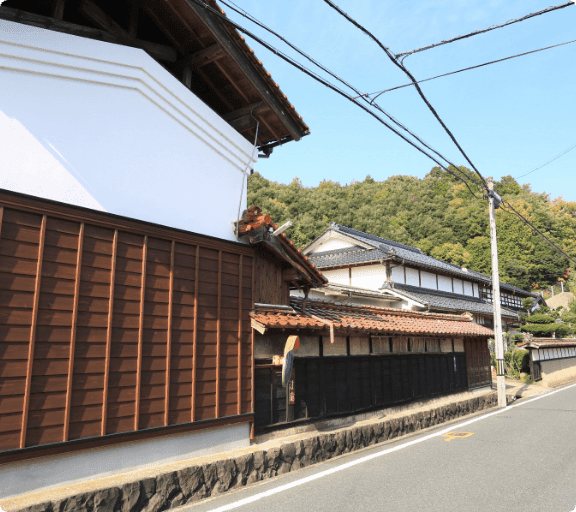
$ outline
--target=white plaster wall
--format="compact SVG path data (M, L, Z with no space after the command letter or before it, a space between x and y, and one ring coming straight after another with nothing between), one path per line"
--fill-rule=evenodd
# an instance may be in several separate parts
M329 282L338 284L349 285L350 283L349 274L349 270L347 267L346 269L342 269L322 271L323 275L327 278Z
M334 250L343 249L354 247L354 244L342 240L336 239L329 239L325 242L320 244L313 252L321 252Z
M393 266L391 269L391 277L392 281L402 283L404 283L405 279L404 278L404 267L402 266Z
M464 281L464 294L470 296L474 295L473 294L472 282Z
M190 433L167 436L146 440L114 445L96 449L86 450L0 466L0 499L34 491L42 490L100 477L112 476L116 473L153 467L162 464L250 447L250 428L248 423L219 428L209 429Z
M424 271L420 271L421 277L421 286L425 288L436 289L437 289L436 276L437 275Z
M454 293L461 294L463 294L463 284L462 280L455 278L454 279Z
M365 289L376 290L380 289L386 280L386 270L384 266L379 264L373 265L358 267L351 267L352 277L352 286Z
M451 277L440 275L438 275L438 289L447 292L452 292L452 281Z
M256 158L252 145L142 50L78 37L0 20L0 187L33 195L227 239L234 240L231 222L236 219L239 204L246 205L246 168L253 167Z
M419 279L419 273L417 269L406 267L406 284L414 286L420 286Z

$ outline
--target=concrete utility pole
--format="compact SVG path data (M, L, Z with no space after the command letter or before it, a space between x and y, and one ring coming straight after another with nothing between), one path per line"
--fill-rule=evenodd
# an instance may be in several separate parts
M495 333L495 346L497 369L497 381L498 407L506 407L507 403L506 398L506 389L504 371L504 352L502 326L498 258L496 229L495 214L495 208L499 206L501 199L494 191L494 185L492 177L487 179L489 204L489 214L491 247L492 281L493 309Z

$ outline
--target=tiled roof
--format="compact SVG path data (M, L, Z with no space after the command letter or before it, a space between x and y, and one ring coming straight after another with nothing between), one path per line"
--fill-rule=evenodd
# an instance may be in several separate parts
M334 303L309 299L291 298L291 305L296 313L261 309L257 309L250 314L253 320L265 328L276 329L302 329L325 330L329 329L329 323L333 324L335 330L360 331L368 333L385 333L396 334L431 335L480 336L486 337L493 336L493 331L473 322L469 316L423 313L419 313L391 308L383 308Z
M419 302L423 302L428 305L430 309L438 309L456 311L464 311L477 314L493 315L493 308L492 304L481 298L437 290L427 289L419 287L397 283L395 283L392 289ZM518 314L512 310L501 308L501 312L502 316L510 318L518 318Z
M327 267L374 261L389 258L405 261L419 267L442 272L456 276L460 278L487 284L491 283L491 277L487 275L436 259L423 253L420 249L395 242L334 223L332 223L328 229L343 233L361 242L371 246L375 249L353 248L335 250L315 253L310 255L310 259L319 267ZM501 282L501 287L507 291L535 297L536 295L516 287Z
M576 346L576 338L564 338L560 339L556 338L532 338L531 341L524 342L517 345L517 347L522 348L533 348L537 349L544 348L551 348L572 347Z

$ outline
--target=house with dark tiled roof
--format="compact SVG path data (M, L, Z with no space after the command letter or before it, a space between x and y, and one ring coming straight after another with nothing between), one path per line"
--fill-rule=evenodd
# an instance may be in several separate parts
M323 273L330 283L310 292L310 297L368 305L383 306L420 311L472 314L475 322L489 327L493 326L492 296L490 276L428 256L420 249L386 239L337 224L333 223L324 232L310 243L303 251ZM500 282L503 326L505 331L519 325L519 314L522 310L522 299L536 296L528 291Z

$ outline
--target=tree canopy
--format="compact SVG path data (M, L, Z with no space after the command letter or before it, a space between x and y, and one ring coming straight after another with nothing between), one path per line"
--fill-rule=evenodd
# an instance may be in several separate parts
M428 255L487 274L491 272L490 246L487 204L480 192L474 197L463 183L436 166L422 179L401 175L393 176L384 181L377 181L368 175L364 181L343 185L329 180L321 182L317 187L304 187L297 177L287 186L268 180L256 172L248 181L248 205L259 205L278 225L290 220L295 224L287 234L302 248L319 235L333 222L422 249ZM534 292L555 283L571 265L529 227L510 213L496 209L500 273L502 281ZM576 254L576 202L566 202L560 198L551 200L548 195L533 192L528 185L520 186L511 175L495 182L495 190L507 200L519 212L569 254ZM464 175L475 176L468 168L460 167L459 171Z

